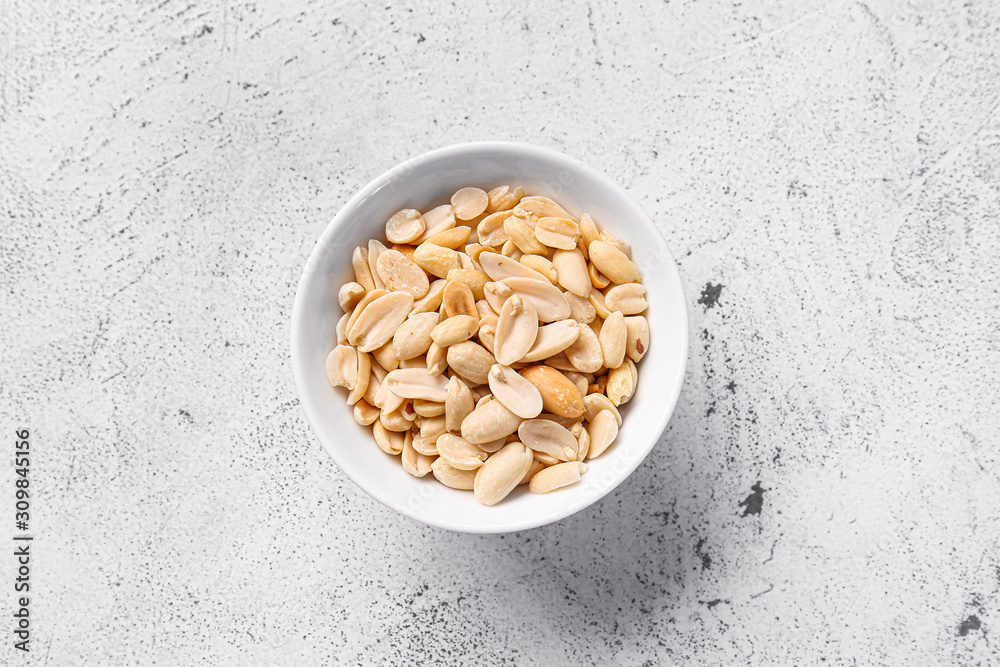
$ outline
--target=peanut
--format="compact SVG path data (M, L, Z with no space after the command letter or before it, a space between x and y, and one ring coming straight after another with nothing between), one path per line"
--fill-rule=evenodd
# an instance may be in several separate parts
M519 442L511 442L487 459L485 463L477 472L474 481L474 495L483 504L489 506L495 505L505 498L520 482L532 466L533 457L530 450Z
M390 243L399 244L408 244L419 238L425 230L425 222L420 213L414 209L403 209L391 216L385 226L386 236Z
M451 200L451 204L454 210L454 214L457 219L465 221L472 220L484 212L489 204L490 200L486 192L479 188L473 187L467 187L459 190L452 195Z
M539 494L547 493L580 481L582 474L586 472L588 467L584 462L572 461L554 465L538 472L531 479L529 483L529 492Z
M520 370L519 374L533 386L541 396L543 409L560 416L574 418L584 414L584 398L578 387L561 372L549 366L543 365L536 365Z

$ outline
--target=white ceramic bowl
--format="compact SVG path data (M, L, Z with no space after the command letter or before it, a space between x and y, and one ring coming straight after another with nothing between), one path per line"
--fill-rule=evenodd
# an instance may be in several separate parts
M418 521L446 529L477 533L496 533L523 530L559 520L599 500L629 476L656 445L673 410L684 379L688 339L685 299L676 266L665 242L653 222L620 186L588 165L555 151L525 144L492 142L462 144L435 150L394 167L358 192L333 219L312 251L299 282L293 310L291 332L291 361L298 392L306 415L321 443L340 468L364 491L391 508ZM448 201L452 193L465 185L489 189L502 184L523 185L530 194L549 195L576 216L588 211L599 225L630 243L648 291L651 339L649 351L639 365L639 383L634 397L622 410L624 422L617 440L605 454L592 462L581 483L544 495L529 494L523 485L495 507L479 505L471 492L448 489L429 475L421 480L403 471L398 457L387 456L375 445L370 428L355 423L344 390L331 388L325 376L325 358L336 343L335 326L341 315L337 296L340 285L354 278L350 260L354 248L372 238L384 239L384 221L402 207L424 210Z

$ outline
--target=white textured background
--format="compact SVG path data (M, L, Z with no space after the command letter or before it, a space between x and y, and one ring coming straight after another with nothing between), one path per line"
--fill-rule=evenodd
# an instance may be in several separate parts
M357 3L149 2L0 0L0 399L5 452L17 427L32 430L35 545L32 654L11 649L13 558L0 557L3 665L610 664L1000 664L1000 417L1000 6L994 2L863 2L449 3L415 0L369 11ZM328 220L360 186L404 158L451 142L508 138L549 146L590 162L622 182L660 225L679 262L692 314L689 374L677 411L660 445L627 483L598 504L556 525L508 536L467 536L424 528L373 503L340 473L314 440L299 408L288 365L288 322L297 273ZM4 454L0 514L4 544L13 530L10 454Z

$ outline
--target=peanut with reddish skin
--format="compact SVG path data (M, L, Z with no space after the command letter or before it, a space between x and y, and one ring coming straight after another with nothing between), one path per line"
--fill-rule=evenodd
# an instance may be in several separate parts
M626 317L625 321L627 333L627 344L626 355L634 362L639 362L643 357L647 351L649 346L649 327L648 322L644 316L634 316Z

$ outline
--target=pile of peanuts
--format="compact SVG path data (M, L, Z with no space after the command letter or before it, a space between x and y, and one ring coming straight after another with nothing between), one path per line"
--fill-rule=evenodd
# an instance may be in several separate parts
M430 473L447 487L471 491L485 505L496 505L521 483L532 493L545 493L577 482L588 468L584 461L598 457L613 444L623 420L618 408L632 397L638 380L636 366L650 346L646 294L628 244L597 228L588 213L576 219L555 201L544 196L526 196L523 187L500 186L488 192L474 186L459 189L448 203L423 213L408 208L395 213L385 224L386 245L376 239L354 250L352 261L355 279L340 288L339 301L344 313L337 326L337 343L326 360L326 373L332 386L347 388L357 423L372 427L375 442L387 455L400 456L404 470L418 478Z

